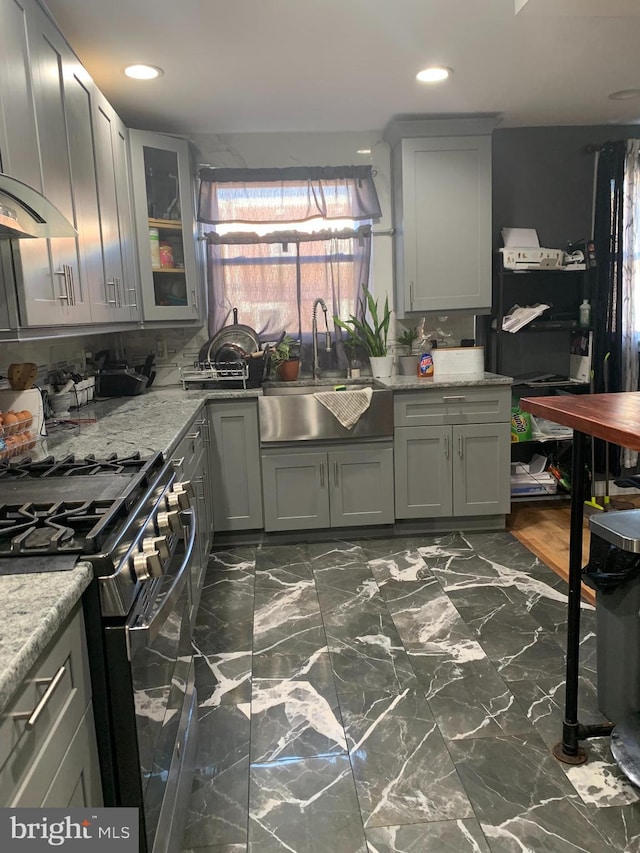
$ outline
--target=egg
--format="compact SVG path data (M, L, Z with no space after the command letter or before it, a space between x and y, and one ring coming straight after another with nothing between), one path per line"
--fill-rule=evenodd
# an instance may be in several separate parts
M9 411L4 416L4 424L5 432L8 431L10 435L16 431L18 427L20 420L15 412Z
M23 410L17 413L22 423L23 429L27 428L31 426L33 421L33 417L32 413L28 410Z

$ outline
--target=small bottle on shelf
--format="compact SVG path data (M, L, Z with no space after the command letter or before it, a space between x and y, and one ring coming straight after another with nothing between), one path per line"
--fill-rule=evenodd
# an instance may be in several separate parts
M589 301L585 298L579 308L579 326L583 328L588 328L591 324L591 307Z

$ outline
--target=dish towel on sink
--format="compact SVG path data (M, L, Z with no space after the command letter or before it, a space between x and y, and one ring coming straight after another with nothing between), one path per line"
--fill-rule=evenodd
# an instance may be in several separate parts
M373 392L372 388L368 387L354 391L338 391L313 393L316 400L331 412L341 425L348 429L352 429L364 412L369 408Z

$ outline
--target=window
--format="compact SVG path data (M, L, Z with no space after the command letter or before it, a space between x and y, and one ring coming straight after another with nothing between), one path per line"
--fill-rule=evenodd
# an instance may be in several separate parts
M200 174L199 220L216 226L207 234L210 311L210 332L214 333L228 322L233 308L238 308L239 321L255 328L263 340L273 339L286 330L292 337L310 340L313 301L319 296L325 300L330 313L345 317L356 312L361 285L368 283L371 243L370 222L381 215L370 167L333 168L261 170L203 169Z

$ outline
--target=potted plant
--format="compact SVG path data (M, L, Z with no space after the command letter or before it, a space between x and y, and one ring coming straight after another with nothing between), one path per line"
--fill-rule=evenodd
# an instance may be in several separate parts
M388 378L391 374L393 359L388 353L388 335L391 313L388 304L388 297L386 297L381 316L378 307L378 302L363 284L363 294L359 304L362 320L351 314L346 321L334 315L334 324L347 332L350 341L354 341L366 351L369 356L373 377Z
M418 339L418 332L415 326L407 329L403 329L401 333L396 339L396 343L403 348L403 352L398 355L398 363L400 375L410 375L415 374L417 358L415 353L411 354L415 343Z
M282 381L295 381L298 377L300 361L299 354L298 343L287 334L282 339L271 352L271 364L273 369Z

